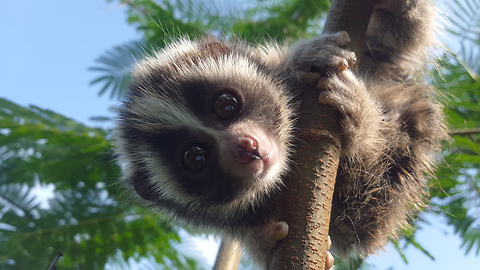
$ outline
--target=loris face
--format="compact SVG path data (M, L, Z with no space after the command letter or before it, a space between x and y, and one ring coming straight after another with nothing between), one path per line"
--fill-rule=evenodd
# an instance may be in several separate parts
M291 114L281 81L275 81L273 76L260 72L264 66L248 58L240 51L234 51L224 45L200 44L184 41L184 43L175 44L143 62L134 73L131 91L125 100L118 122L116 142L119 159L124 171L124 179L142 198L153 202L166 212L192 223L191 215L198 215L200 224L221 220L228 223L237 218L238 210L246 212L258 206L268 194L278 188L283 174L287 167Z

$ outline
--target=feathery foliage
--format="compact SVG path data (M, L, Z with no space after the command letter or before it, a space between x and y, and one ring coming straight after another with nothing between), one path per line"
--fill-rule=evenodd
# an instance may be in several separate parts
M119 177L119 170L112 157L112 148L108 140L108 132L101 129L87 127L54 112L33 106L25 108L4 99L0 100L0 269L45 269L50 265L58 250L64 254L58 265L62 269L103 269L108 258L119 251L124 258L153 255L159 263L179 269L198 269L199 265L195 261L183 256L173 245L181 241L175 229L138 209L119 204L115 199L120 191L106 184ZM42 207L35 198L34 191L46 186L54 189L47 207Z

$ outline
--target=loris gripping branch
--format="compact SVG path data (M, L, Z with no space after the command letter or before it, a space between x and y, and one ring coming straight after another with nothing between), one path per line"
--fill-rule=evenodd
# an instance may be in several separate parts
M247 248L259 264L265 264L271 247L288 232L278 219L277 203L283 187L283 180L292 165L289 160L295 135L295 99L306 85L301 76L306 72L320 72L328 87L319 94L319 102L329 104L341 110L342 150L333 203L330 230L334 251L344 256L352 252L367 255L384 245L405 224L407 219L423 201L427 174L433 170L440 143L446 136L441 107L435 98L435 92L418 74L425 70L429 57L428 46L434 43L435 8L430 0L378 0L369 25L361 63L356 74L346 67L355 63L355 55L343 48L350 42L345 32L323 35L288 47L273 43L266 45L250 45L240 41L222 41L209 37L196 40L183 39L173 43L140 62L133 73L130 91L124 101L117 122L115 142L124 182L138 198L181 223L221 234L228 234L245 241Z

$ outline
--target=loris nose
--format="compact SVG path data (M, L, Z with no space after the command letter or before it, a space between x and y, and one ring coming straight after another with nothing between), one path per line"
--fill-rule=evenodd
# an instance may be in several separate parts
M257 160L262 158L261 157L258 150L258 141L254 138L250 136L246 136L245 138L241 139L238 145L237 157L236 160L240 163L244 164L248 163L253 160Z

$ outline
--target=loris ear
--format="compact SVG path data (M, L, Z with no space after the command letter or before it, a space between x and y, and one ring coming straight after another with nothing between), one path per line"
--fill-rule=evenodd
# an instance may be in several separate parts
M211 57L216 58L228 55L232 54L231 53L231 49L225 44L213 38L205 38L200 44L200 51L203 56L207 56Z

